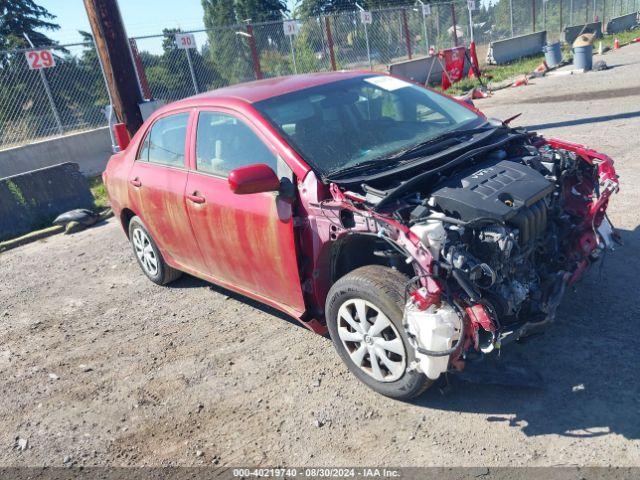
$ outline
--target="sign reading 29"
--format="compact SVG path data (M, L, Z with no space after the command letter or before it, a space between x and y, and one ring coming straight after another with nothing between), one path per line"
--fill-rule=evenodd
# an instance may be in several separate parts
M34 50L25 52L25 54L30 70L39 70L44 68L48 68L55 67L55 60L53 55L50 50Z

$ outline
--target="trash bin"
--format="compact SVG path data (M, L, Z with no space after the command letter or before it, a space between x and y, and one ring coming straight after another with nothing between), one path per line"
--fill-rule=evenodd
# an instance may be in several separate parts
M578 69L588 70L592 70L593 50L593 45L585 45L583 46L574 46L573 51L574 55L573 60L574 67Z
M552 68L560 64L562 59L561 45L559 41L554 43L543 46L543 51L545 55L545 60L548 67Z

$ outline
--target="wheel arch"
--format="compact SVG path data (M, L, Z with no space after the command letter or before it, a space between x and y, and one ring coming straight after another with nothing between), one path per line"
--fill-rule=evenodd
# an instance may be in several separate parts
M120 219L121 225L124 231L128 239L129 237L129 226L131 219L138 215L134 211L128 208L123 208L120 214Z
M410 276L414 275L412 269L396 251L384 240L374 234L354 233L343 236L332 244L331 253L330 286L349 273L361 267L369 265L379 265L394 268Z

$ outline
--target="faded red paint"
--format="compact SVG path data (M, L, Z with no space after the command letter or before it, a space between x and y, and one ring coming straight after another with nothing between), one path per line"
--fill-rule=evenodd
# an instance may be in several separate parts
M364 72L335 72L269 79L225 88L193 97L165 106L154 113L134 136L126 150L112 157L103 176L114 211L123 221L132 214L141 217L166 261L173 267L261 301L299 319L305 326L318 333L326 333L323 317L325 299L331 284L331 258L333 244L351 233L383 234L411 256L429 297L438 298L442 290L440 284L431 277L433 257L409 228L389 216L355 207L364 200L358 195L321 183L308 165L252 106L253 102L301 89L358 76ZM196 171L195 139L198 113L202 111L215 111L227 113L243 120L290 170L293 178L293 196L265 191L243 195L235 194L229 179ZM143 138L157 119L179 112L190 112L186 138L185 161L182 169L135 161ZM597 163L601 181L607 184L606 189L618 188L611 159L581 146L550 139L549 144L575 152L588 162ZM609 194L596 201L582 205L590 222L600 223ZM345 210L358 211L359 223L349 229L341 226L340 213ZM588 256L591 244L583 238L576 247L581 259ZM476 319L487 313L480 307L472 312ZM462 102L458 103L480 114L477 110ZM231 175L232 183L243 175ZM478 323L484 327L485 319L480 318Z

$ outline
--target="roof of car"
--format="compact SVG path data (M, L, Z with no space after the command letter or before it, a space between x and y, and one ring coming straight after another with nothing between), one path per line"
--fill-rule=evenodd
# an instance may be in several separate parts
M372 72L356 71L340 71L338 72L330 72L314 73L286 76L253 81L234 85L214 90L198 95L189 98L184 100L195 100L205 103L208 99L213 101L223 98L230 98L239 99L251 103L258 102L273 97L308 88L341 80L357 77Z

